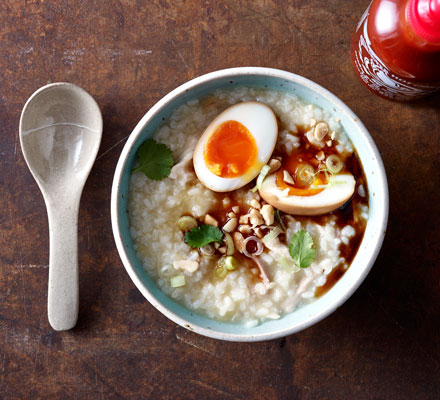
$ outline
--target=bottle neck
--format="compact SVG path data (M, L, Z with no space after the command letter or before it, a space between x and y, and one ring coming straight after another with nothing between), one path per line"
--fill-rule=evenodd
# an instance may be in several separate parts
M403 20L405 27L405 31L407 38L412 45L423 51L431 52L432 51L440 51L440 0L407 0L404 10Z

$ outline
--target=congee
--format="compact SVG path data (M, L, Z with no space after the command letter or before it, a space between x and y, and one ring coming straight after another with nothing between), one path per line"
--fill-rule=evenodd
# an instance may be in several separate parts
M346 271L355 255L363 236L368 216L368 191L359 160L338 119L330 113L287 92L244 87L216 91L197 100L190 101L176 109L152 137L140 145L130 182L128 208L131 237L139 259L150 276L167 295L196 313L220 320L242 323L250 328L268 319L277 319L324 294Z

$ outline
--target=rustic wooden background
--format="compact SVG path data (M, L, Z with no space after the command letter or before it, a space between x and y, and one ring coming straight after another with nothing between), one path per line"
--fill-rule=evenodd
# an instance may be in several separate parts
M440 103L439 96L413 104L392 103L370 94L359 82L352 69L349 54L350 36L369 0L248 0L206 1L188 0L1 0L0 7L0 179L1 186L0 245L0 399L438 399L440 395L440 243L439 239L440 211ZM123 268L112 238L109 208L112 177L123 144L139 119L158 99L183 82L207 72L228 67L249 65L273 67L291 71L316 81L340 97L362 119L378 145L388 173L390 193L390 216L387 237L375 266L359 290L340 309L320 323L300 333L274 341L250 344L221 342L196 335L167 320L142 297ZM82 196L79 229L80 292L81 300L78 326L70 332L56 333L47 322L48 229L44 202L23 159L18 138L18 119L24 102L39 86L56 81L68 81L83 87L96 98L104 116L104 135L99 154Z

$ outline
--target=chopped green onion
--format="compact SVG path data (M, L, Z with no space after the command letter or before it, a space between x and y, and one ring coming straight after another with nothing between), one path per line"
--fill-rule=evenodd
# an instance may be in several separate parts
M281 217L280 211L277 208L275 214L277 220L279 221L281 226L284 231L286 230L286 227Z
M267 246L269 244L279 236L283 231L280 226L277 226L273 229L267 234L262 238L262 242Z
M255 192L260 189L263 182L270 170L270 166L268 165L264 165L261 170L257 178L256 186L252 189L251 188L251 192Z
M313 167L313 166L308 163L303 163L299 164L295 172L295 180L300 186L305 187L306 187L312 184L314 180L315 175L315 171Z
M330 173L335 174L339 173L342 169L344 165L342 161L340 160L338 156L337 156L333 154L328 156L325 163Z
M218 278L220 279L224 279L226 276L228 272L228 270L223 266L217 266L215 269L215 273Z
M232 256L227 256L224 261L224 266L228 271L232 271L238 268L239 265L238 264L237 260Z
M177 225L181 231L188 231L198 226L197 222L198 221L194 218L190 216L183 216L177 221Z
M226 255L228 256L232 256L235 250L234 242L231 235L227 232L224 232L226 244L227 244L227 250Z
M175 288L183 286L185 286L186 282L185 277L183 274L179 274L181 275L178 275L171 277L170 282L171 287Z
M324 189L328 187L328 185L326 184L324 185L311 185L309 189L305 189L307 190L311 190Z
M292 260L287 257L283 256L281 256L278 260L279 265L284 269L290 272L296 273L296 272L300 271L300 268L295 264L297 263L292 262Z

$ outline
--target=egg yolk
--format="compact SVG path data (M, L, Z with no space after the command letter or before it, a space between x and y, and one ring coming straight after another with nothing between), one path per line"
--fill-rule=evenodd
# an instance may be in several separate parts
M316 160L314 157L304 153L297 153L289 156L282 167L276 173L276 183L279 189L282 190L289 189L289 195L302 196L313 196L323 191L325 189L310 189L311 184L304 185L295 179L300 168L305 165L311 165L315 164ZM328 183L324 172L321 172L312 178L312 182L313 186L324 185ZM288 171L295 181L294 185L289 184L284 181L283 170Z
M207 140L204 149L204 160L209 170L216 175L225 178L233 178L241 176L247 172L255 163L257 159L257 146L255 140L246 127L238 121L230 120L221 124Z

